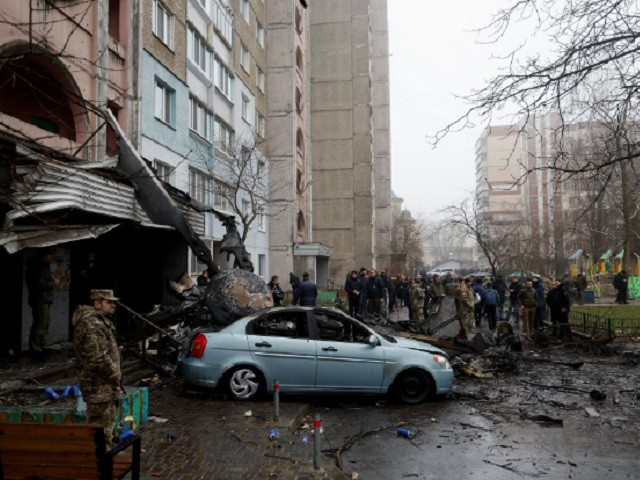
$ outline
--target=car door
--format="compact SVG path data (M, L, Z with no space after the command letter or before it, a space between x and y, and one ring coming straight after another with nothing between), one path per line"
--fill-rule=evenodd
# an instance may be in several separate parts
M379 345L373 346L369 343L370 331L348 317L326 311L316 310L313 314L312 324L316 337L317 363L316 387L320 390L376 393L380 392L384 374L385 360L384 348Z
M307 311L301 310L284 311L280 310L262 315L248 324L247 329L248 344L252 357L257 365L266 373L269 382L278 379L282 391L306 391L313 390L315 386L316 364L316 350L315 341L309 337L308 318Z

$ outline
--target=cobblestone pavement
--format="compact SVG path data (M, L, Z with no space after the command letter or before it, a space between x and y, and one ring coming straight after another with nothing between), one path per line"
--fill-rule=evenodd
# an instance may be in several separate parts
M315 470L313 464L313 438L309 444L305 444L298 435L289 429L290 425L298 425L297 419L304 417L308 407L306 403L282 399L280 421L273 423L273 405L271 398L249 403L228 401L197 394L180 394L172 386L165 386L150 393L150 415L169 419L164 423L148 423L142 427L143 449L141 469L144 476L176 480L229 480L314 479L318 478L341 479L347 478L337 467L333 459L323 456L320 470ZM278 429L279 437L277 441L269 440L268 429L274 426ZM252 415L244 416L250 410Z

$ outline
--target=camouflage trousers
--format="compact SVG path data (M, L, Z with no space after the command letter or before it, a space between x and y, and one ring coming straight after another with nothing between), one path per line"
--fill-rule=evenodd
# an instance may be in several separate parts
M460 320L461 324L467 335L476 333L475 319L473 310L467 310L461 309L460 314Z
M116 408L113 401L106 402L87 402L87 406L86 419L87 423L100 424L104 430L105 443L107 450L110 450L112 446L112 440L116 415Z
M29 347L32 352L40 352L46 347L46 339L50 323L50 316L51 304L43 303L33 304L32 307L33 323L31 327L29 339Z

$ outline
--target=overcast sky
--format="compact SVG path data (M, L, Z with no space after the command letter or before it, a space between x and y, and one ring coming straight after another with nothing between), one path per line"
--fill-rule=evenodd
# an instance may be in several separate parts
M432 135L466 110L466 104L454 95L466 95L472 88L481 86L483 81L497 71L498 64L490 59L491 47L476 44L477 36L472 30L487 24L497 6L505 4L505 0L458 0L454 2L436 2L421 0L388 0L390 66L392 163L392 186L394 193L405 200L404 207L416 215L422 212L427 217L449 203L463 198L475 188L475 143L484 125L457 133L451 133L435 150L428 142L427 135Z

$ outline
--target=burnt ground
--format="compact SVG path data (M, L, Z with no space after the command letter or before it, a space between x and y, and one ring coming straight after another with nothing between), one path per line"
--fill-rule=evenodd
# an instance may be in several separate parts
M174 479L263 479L349 478L355 472L360 480L375 479L510 478L539 478L614 479L637 478L640 449L638 430L640 411L640 346L636 343L613 342L599 347L591 343L576 342L570 345L555 344L543 349L526 342L522 353L485 352L482 356L462 356L457 368L474 367L485 379L458 373L452 395L415 406L397 405L386 397L292 396L283 395L280 422L271 422L272 407L271 398L251 403L232 402L211 394L181 393L173 381L150 391L150 413L161 419L143 426L142 474ZM2 405L61 406L44 396L41 389L46 384L61 385L74 382L73 362L64 349L42 362L26 360L0 367ZM304 414L320 411L324 428L322 470L313 470L313 446L302 442ZM128 367L129 378L148 376L148 372L133 364ZM268 439L267 428L276 424L281 435L277 443ZM412 430L411 439L395 435L399 425Z

